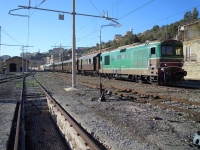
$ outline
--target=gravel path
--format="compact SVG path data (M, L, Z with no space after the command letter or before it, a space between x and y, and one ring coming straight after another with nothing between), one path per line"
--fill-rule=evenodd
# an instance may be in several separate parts
M100 103L97 101L99 97L99 91L82 86L78 82L77 85L78 91L67 92L63 89L71 86L71 80L52 79L52 73L48 72L35 73L37 74L35 76L42 84L62 106L65 109L90 133L94 135L94 137L100 140L108 149L117 150L122 150L120 149L129 150L135 149L142 150L151 150L161 149L165 150L172 149L178 149L182 150L197 149L196 147L190 147L187 143L192 141L194 135L200 128L200 124L196 122L189 120L184 117L185 114L170 110L154 106L150 104L143 104L121 100L117 97L113 95L110 96L106 95L107 101ZM185 93L186 90L182 90L178 89L171 91L170 88L162 87L156 88L151 86L145 90L154 93L158 92L168 94L172 96L198 101L199 103L199 93L195 90ZM130 87L134 89L144 89L144 85L141 85L130 82L124 82L113 80L103 80L103 83L117 84L121 86ZM90 77L77 76L77 81L79 78L87 80ZM66 78L70 78L71 74L65 74ZM90 78L90 80L97 80L94 78Z

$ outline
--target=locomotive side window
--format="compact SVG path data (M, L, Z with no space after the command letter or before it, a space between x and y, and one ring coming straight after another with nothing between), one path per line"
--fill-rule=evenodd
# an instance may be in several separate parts
M152 47L151 50L151 55L157 54L155 52L155 47Z
M119 55L118 54L117 59L121 59L121 55Z
M162 55L173 55L173 46L162 46Z
M110 65L110 56L108 55L109 56L105 56L104 62L105 60L104 64L106 65Z
M130 54L126 54L125 58L126 56L126 58L130 58Z
M111 56L111 60L114 60L114 56Z
M125 59L125 54L123 54L122 56L121 54L121 59Z
M176 47L176 51L175 49L176 55L183 55L183 51L182 47Z

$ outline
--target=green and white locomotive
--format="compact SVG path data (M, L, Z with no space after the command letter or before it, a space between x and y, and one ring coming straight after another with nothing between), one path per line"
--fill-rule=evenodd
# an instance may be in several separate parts
M182 80L188 73L182 69L183 65L184 56L183 55L183 46L182 42L175 40L168 40L163 42L157 41L151 42L147 42L144 44L138 44L108 52L102 53L100 59L100 73L105 76L114 77L119 76L117 77L126 76L134 81L138 81L161 84L178 82Z

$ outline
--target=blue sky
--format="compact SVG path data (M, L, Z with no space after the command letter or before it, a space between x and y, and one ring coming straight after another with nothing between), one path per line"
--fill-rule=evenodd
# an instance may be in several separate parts
M115 34L119 34L123 35L132 28L134 34L145 31L152 28L155 24L160 26L170 24L183 18L185 12L192 11L195 6L200 13L200 0L75 0L76 6L76 13L88 14L93 15L101 16L104 12L108 11L108 17L117 18L119 23L123 25L117 28L110 26L105 27L101 30L102 34L102 41L106 42L113 39ZM16 45L28 45L33 47L26 48L26 51L33 53L34 52L46 52L54 46L72 46L72 16L69 14L64 14L64 20L58 20L59 13L30 9L31 10L24 9L12 12L17 14L30 15L29 19L26 17L13 16L8 14L9 11L14 9L21 8L17 5L28 6L30 0L0 0L0 12L1 40L1 44ZM99 32L100 26L109 24L112 22L106 19L76 15L76 47L90 47L99 43ZM54 1L50 0L46 0L38 7L41 8L56 10L68 12L72 12L72 0L58 0ZM0 55L19 56L22 51L20 46L7 46L1 45L0 48L1 52ZM31 6L34 7L42 2L42 0L31 0Z

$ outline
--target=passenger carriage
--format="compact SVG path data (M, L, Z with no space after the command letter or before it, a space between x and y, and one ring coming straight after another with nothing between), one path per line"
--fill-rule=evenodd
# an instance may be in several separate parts
M79 63L78 65L79 73L87 75L90 75L88 74L93 75L98 74L99 70L99 61L100 53L94 53L96 54L92 54L84 56L83 56L78 59Z

